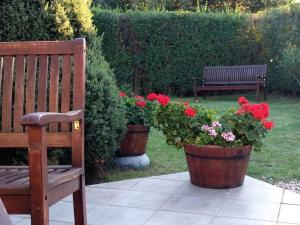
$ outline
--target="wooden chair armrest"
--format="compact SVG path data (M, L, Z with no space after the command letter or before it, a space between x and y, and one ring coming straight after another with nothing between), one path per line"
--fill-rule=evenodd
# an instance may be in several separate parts
M52 123L71 122L72 122L76 120L81 120L83 117L83 111L81 110L73 110L75 111L70 111L66 113L45 112L42 112L30 113L23 116L21 122L23 125L34 126L43 126Z
M195 77L190 78L193 80L203 80L201 78Z

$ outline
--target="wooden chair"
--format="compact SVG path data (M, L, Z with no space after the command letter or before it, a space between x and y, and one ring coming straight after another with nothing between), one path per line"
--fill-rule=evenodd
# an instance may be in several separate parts
M28 148L28 166L14 166L0 167L0 196L8 212L14 214L31 214L31 225L49 225L49 207L68 195L73 194L75 225L86 225L84 166L84 117L85 95L85 39L77 39L73 41L22 42L0 43L0 84L2 107L0 133L0 148ZM47 147L72 148L72 166L47 166Z

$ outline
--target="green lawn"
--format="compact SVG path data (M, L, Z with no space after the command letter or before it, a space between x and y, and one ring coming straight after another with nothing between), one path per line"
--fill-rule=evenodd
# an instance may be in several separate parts
M277 96L270 96L268 102L271 108L271 118L275 123L276 127L272 130L264 140L264 144L262 152L253 152L251 158L248 170L248 175L271 182L275 181L296 179L300 180L300 99ZM126 170L128 171L113 170L108 176L108 181L120 180L139 177L150 176L185 171L187 168L184 154L182 149L177 149L171 146L166 145L163 134L152 128L147 148L147 153L151 161L151 165L148 169L142 170ZM184 98L183 101L189 101L193 104L200 104L206 107L210 107L220 111L225 110L230 107L237 107L236 99L238 98L238 95L230 95L226 96L215 96L209 97L205 100L201 99L199 103L194 103L193 98ZM253 101L253 95L249 94L249 99Z

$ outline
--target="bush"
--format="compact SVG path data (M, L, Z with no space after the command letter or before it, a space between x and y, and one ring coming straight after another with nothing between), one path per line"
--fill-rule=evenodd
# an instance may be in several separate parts
M272 91L288 93L299 93L300 89L300 85L296 82L295 77L300 76L299 65L297 67L297 59L299 63L300 34L300 5L291 5L288 6L270 10L260 13L257 25L257 29L261 36L261 40L262 50L261 57L269 64L267 84L269 90ZM290 67L298 68L298 70L292 69Z
M102 54L101 43L102 39L98 37L94 37L91 41L87 53L87 69L86 118L86 133L85 142L87 178L90 182L102 176L104 171L104 166L108 166L113 156L114 152L117 148L119 144L119 141L125 129L125 112L119 95L119 91L116 86L113 73Z
M99 9L95 9L94 22L100 33L104 32L104 54L111 65L115 70L117 81L120 86L131 84L136 91L138 88L143 89L147 92L151 91L166 92L169 94L186 94L192 91L191 77L201 77L203 66L218 65L255 64L257 48L255 36L250 28L249 17L245 15L214 13L203 14L199 13L173 12L127 12L123 13L115 11L107 11Z

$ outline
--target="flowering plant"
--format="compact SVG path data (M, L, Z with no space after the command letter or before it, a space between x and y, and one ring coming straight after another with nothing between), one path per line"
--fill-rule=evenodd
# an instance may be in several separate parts
M155 110L159 105L164 106L165 106L169 103L170 99L168 96L161 94L150 93L146 98L146 99L142 96L135 96L131 97L127 96L124 92L120 92L119 94L122 98L125 106L125 113L128 125L139 125L150 126L152 123L153 117Z
M188 103L172 102L165 107L158 107L153 121L156 128L162 131L166 137L168 143L182 148L183 144L210 145L216 145L226 147L231 147L247 145L251 145L258 151L262 145L262 138L264 138L268 130L272 129L274 125L272 121L268 121L269 113L269 105L265 103L257 104L250 104L246 98L240 97L238 101L240 108L236 110L232 109L220 114L211 109L205 109L200 106L191 107Z

